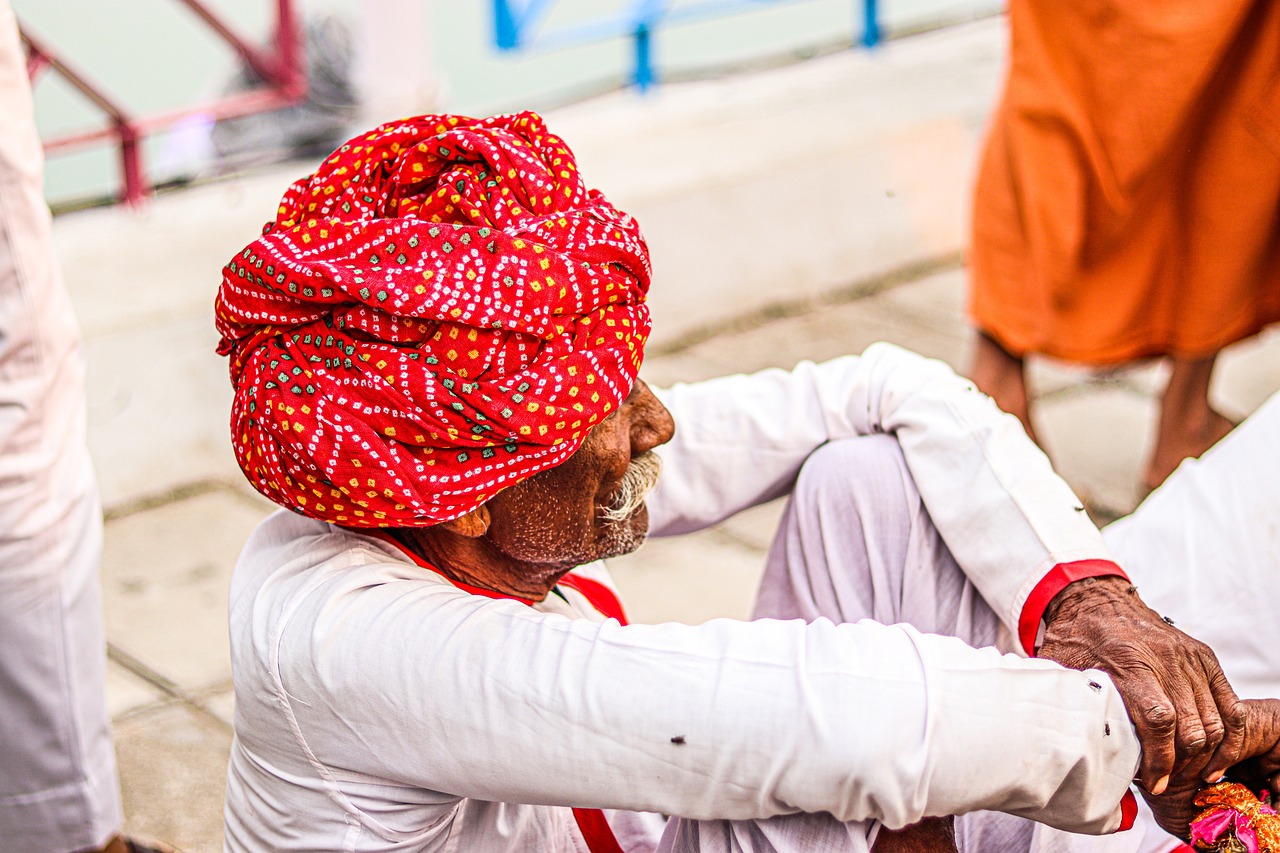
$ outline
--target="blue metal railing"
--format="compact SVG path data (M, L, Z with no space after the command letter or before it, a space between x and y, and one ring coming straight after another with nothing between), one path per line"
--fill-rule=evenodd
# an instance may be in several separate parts
M653 43L652 32L660 26L683 23L740 12L778 2L795 2L795 0L702 0L674 5L674 0L632 0L630 7L620 14L595 19L542 32L540 26L556 0L493 0L494 42L500 50L508 51L531 48L548 49L577 45L618 37L631 37L633 45L634 61L631 83L644 92L657 81L652 57ZM861 18L861 46L873 47L880 41L879 0L853 0L856 16Z

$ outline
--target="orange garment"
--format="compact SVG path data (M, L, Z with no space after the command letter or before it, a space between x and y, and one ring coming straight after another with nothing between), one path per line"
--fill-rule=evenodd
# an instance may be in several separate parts
M1073 361L1100 364L1166 354L1190 357L1205 356L1280 319L1280 3L1275 0L1010 0L1011 58L1007 84L981 162L975 196L971 257L971 314L977 325L1014 354L1042 353Z

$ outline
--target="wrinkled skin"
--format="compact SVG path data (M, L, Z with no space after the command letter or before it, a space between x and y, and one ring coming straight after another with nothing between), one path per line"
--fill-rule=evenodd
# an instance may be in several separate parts
M1208 647L1180 631L1141 601L1134 586L1120 577L1089 578L1069 585L1051 603L1045 614L1046 636L1039 655L1075 669L1097 668L1110 674L1125 702L1143 748L1138 777L1146 791L1161 794L1173 774L1213 781L1241 758L1245 708L1223 674L1215 655Z
M454 580L531 600L541 600L565 573L578 565L631 552L643 542L648 528L648 513L643 505L623 521L609 521L602 516L602 509L610 505L632 460L669 440L674 433L673 417L639 378L619 409L594 428L577 452L561 464L506 489L464 517L432 527L397 531L404 543Z
M1218 780L1225 772L1248 773L1265 787L1280 767L1280 704L1272 700L1246 703L1238 698L1223 674L1215 655L1207 646L1183 633L1144 604L1127 579L1111 577L1087 579L1071 584L1052 601L1045 614L1046 633L1039 655L1075 669L1095 668L1109 673L1121 694L1143 748L1138 781L1162 828L1185 839L1194 810L1191 799L1204 783Z
M1241 746L1242 762L1228 769L1226 778L1243 783L1255 792L1270 790L1274 803L1280 794L1280 715L1280 700L1244 700L1245 716ZM1174 774L1164 794L1156 796L1144 792L1144 797L1152 809L1158 824L1167 832L1185 840L1189 834L1189 824L1199 811L1193 801L1195 795L1205 784L1195 773Z

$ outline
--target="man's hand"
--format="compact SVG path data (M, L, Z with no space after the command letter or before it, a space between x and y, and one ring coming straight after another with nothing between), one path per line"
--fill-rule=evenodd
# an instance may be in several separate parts
M1244 700L1245 716L1241 746L1242 763L1232 766L1227 772L1228 778L1242 783L1255 792L1269 789L1274 797L1280 794L1280 722L1280 700ZM1189 833L1189 824L1199 810L1193 803L1195 795L1205 784L1196 774L1175 775L1164 794L1157 796L1144 792L1143 796L1151 807L1157 822L1165 831L1186 840Z
M1046 633L1039 655L1075 669L1098 668L1111 676L1126 705L1143 749L1138 778L1149 794L1162 794L1173 778L1196 784L1216 780L1243 757L1246 710L1223 674L1215 655L1207 646L1176 629L1143 603L1129 581L1119 577L1087 578L1069 585L1051 601L1045 613Z

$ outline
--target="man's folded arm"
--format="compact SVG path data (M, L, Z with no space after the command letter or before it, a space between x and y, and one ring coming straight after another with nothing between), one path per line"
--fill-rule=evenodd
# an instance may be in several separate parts
M324 772L349 773L484 800L646 810L697 818L764 818L783 813L828 811L842 819L876 819L896 828L928 816L994 808L1076 831L1105 832L1121 826L1121 797L1134 771L1138 750L1120 699L1106 676L971 648L952 638L920 634L903 625L717 621L701 625L620 626L545 615L514 602L493 601L439 586L403 581L362 588L359 595L324 596L314 591L295 611L277 644L277 703ZM349 748L352 732L359 733L360 750ZM270 744L250 745L269 756Z
M819 364L804 361L791 371L771 370L682 385L658 393L680 424L671 443L659 449L667 465L649 504L654 535L684 532L718 522L742 509L788 492L806 457L825 441L886 432L896 436L928 511L948 547L991 606L1031 654L1042 612L1054 595L1072 581L1091 576L1122 574L1077 498L1017 422L946 365L888 344L875 344L860 356L847 356Z

